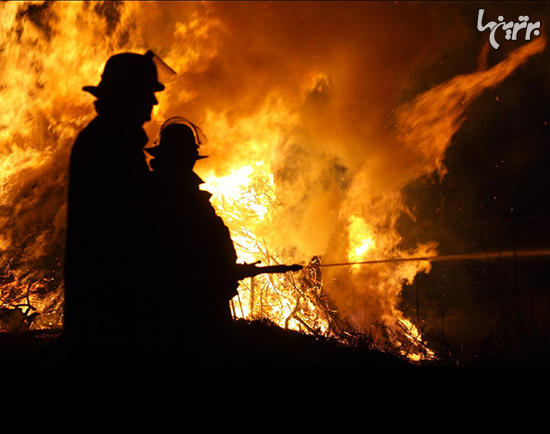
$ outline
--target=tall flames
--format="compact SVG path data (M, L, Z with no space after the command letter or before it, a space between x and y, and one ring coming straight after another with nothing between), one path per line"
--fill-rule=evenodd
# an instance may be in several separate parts
M0 249L1 253L0 302L3 308L22 308L32 329L62 326L63 285L62 274L68 157L75 136L94 115L92 98L80 88L98 82L106 59L116 52L152 50L179 74L164 77L166 86L146 130L152 138L165 118L180 114L199 124L209 138L203 153L211 156L196 168L213 194L212 202L229 227L242 262L262 261L264 265L296 262L307 265L303 273L261 276L244 282L231 304L235 317L270 319L278 325L307 332L338 336L344 322L389 347L403 344L410 355L419 356L422 345L420 334L399 308L403 282L411 282L419 271L429 271L429 262L384 263L365 267L322 267L323 263L436 254L437 243L429 240L411 250L400 247L407 234L398 233L397 221L407 210L401 190L413 180L434 172L445 175L443 160L453 134L460 128L469 104L487 88L498 85L523 62L546 47L542 36L514 51L509 57L492 68L458 76L423 93L407 104L398 104L399 91L409 83L411 68L437 54L438 35L426 31L433 23L420 4L314 2L5 2L0 7L1 98L4 106L0 117ZM413 23L407 19L412 13L418 20Z

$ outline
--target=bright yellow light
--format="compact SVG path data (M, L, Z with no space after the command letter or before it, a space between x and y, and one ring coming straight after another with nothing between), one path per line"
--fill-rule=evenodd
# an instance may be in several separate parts
M349 247L348 260L351 262L365 260L370 252L376 247L372 228L360 217L354 215L349 218L349 227L348 231L349 241Z

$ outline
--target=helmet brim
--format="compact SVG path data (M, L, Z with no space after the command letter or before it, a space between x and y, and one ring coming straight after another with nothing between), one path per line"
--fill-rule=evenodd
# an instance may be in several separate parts
M156 158L162 157L164 156L168 156L168 152L165 148L164 150L162 146L156 146L154 147L148 148L144 148L145 151L152 156ZM204 159L209 157L207 156L197 155L196 160L199 160Z
M100 85L98 86L83 86L82 90L91 94L97 98L99 98L109 92L102 88L100 83ZM151 90L154 92L159 92L165 90L165 86L158 82L153 85Z

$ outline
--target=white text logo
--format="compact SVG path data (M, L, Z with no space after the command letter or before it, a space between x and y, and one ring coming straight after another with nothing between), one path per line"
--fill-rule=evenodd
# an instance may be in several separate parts
M538 30L541 26L540 20L534 23L529 22L529 16L518 16L518 22L505 22L502 14L498 18L499 23L491 21L484 25L482 22L483 21L484 9L480 9L478 13L477 29L481 32L485 31L486 29L490 29L490 33L489 40L491 45L494 49L498 49L500 45L496 40L495 35L498 28L502 27L502 30L505 31L505 39L508 40L516 41L521 30L525 28L525 40L531 40L531 33L535 36L539 36L541 32Z

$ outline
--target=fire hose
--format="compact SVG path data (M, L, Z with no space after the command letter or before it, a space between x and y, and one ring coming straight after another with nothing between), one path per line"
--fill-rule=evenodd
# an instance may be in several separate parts
M539 257L550 256L550 250L546 249L544 250L516 250L497 252L471 253L448 255L442 255L394 258L377 259L353 262L330 263L326 264L318 264L319 268L361 265L367 265L389 263L420 261L439 262L450 261L473 260L486 260L528 257ZM291 271L301 271L305 266L295 264L289 265L257 266L259 261L253 264L243 264L247 269L244 273L246 277L253 277L260 274L285 273Z
M471 253L448 255L422 256L416 257L391 258L372 260L368 260L356 262L349 262L322 264L318 265L321 267L330 267L343 266L362 265L397 262L420 261L440 262L447 261L474 260L483 260L500 259L526 257L537 257L550 256L550 250L546 249L544 250L516 250L498 252Z

